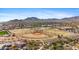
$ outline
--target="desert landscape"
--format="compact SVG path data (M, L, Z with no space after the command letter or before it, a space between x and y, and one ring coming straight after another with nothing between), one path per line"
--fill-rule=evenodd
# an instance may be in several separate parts
M57 9L47 8L43 9L39 8L38 9L34 9L30 8L32 9L27 8L21 9L23 8L14 9L16 8L11 9L1 8L0 10L2 11L0 15L0 50L79 50L79 16L77 11L74 10L76 9L61 9L63 8ZM77 13L71 16L70 14L72 14L72 13ZM58 14L56 11L56 10L59 12ZM64 14L62 12L63 10ZM69 12L73 12L71 13ZM69 14L66 14L67 13Z
M46 21L42 23L40 19L40 22L33 21L29 27L25 24L27 23L22 22L24 23L20 23L20 20L14 20L4 23L0 24L3 26L1 26L0 35L0 49L3 50L72 50L79 49L79 44L78 46L79 39L78 41L79 37L78 24L76 23L77 25L72 24L76 22L66 22L61 20L61 22L57 22L57 21L50 23L52 22L48 22ZM62 22L64 22L63 26L62 24L61 26ZM28 22L27 19L26 21ZM15 25L16 23L16 27ZM27 27L24 27L25 26Z

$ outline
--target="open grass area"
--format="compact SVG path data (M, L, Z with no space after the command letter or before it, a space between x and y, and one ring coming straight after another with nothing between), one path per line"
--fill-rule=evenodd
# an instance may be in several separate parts
M1 36L7 34L9 33L6 31L0 31L0 34Z

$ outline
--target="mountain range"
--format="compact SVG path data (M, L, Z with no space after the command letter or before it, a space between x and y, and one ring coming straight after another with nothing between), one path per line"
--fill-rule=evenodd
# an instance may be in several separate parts
M68 17L60 19L54 18L42 19L35 17L28 17L24 19L14 19L7 22L11 22L12 20L12 22L21 21L79 21L79 16L75 16L73 17Z
M78 24L79 26L79 16L75 16L73 17L68 17L60 19L54 18L42 19L35 17L30 17L23 19L15 19L5 22L0 23L0 27L1 29L4 28L14 28L12 27L17 28L23 28L30 27L39 26L46 25L44 26L49 25L60 24L61 25L66 24L70 24L71 26L71 22L75 24Z

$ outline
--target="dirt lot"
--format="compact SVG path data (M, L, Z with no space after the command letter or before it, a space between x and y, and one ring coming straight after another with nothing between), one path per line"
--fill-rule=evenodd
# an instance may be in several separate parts
M49 29L45 28L47 29L43 28L44 29L40 28L40 30L38 29L33 29L27 28L29 29L18 29L10 30L10 32L15 34L17 38L18 37L22 37L30 39L46 39L57 38L58 35L69 36L71 35L71 33L63 31L64 30L53 29L47 28ZM41 31L42 29L42 33ZM35 33L33 33L34 31ZM38 30L39 31L37 31L37 30ZM35 31L36 31L36 32L35 32Z

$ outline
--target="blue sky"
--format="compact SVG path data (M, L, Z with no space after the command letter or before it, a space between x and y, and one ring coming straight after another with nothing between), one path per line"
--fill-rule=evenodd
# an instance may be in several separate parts
M23 19L29 17L36 17L45 19L46 18L62 18L66 17L79 16L79 8L0 8L0 22L7 21L15 19Z

